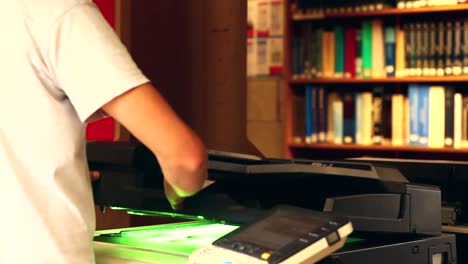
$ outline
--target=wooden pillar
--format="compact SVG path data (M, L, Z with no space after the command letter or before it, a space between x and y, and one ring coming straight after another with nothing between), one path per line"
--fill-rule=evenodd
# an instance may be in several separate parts
M247 139L246 122L246 31L247 1L228 0L159 1L149 0L132 1L131 16L131 52L137 63L183 119L197 132L210 149L256 154L256 150Z

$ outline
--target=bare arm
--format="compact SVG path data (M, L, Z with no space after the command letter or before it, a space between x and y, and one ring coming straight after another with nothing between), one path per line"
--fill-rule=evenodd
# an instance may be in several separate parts
M202 186L207 175L207 155L203 144L197 135L181 120L153 86L148 83L133 89L125 93L106 104L102 108L106 113L113 117L126 127L129 131L152 151L158 159L165 177L166 195L173 206L180 202L182 197L190 196L199 191Z

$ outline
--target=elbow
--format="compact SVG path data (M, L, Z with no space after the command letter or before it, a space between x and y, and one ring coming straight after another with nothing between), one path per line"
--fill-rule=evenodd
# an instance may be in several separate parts
M193 148L189 150L184 151L182 155L176 161L175 167L177 167L176 171L181 172L175 174L172 180L168 179L171 184L174 188L177 193L180 197L188 197L193 195L197 193L202 188L204 183L207 178L207 163L208 165L207 153L204 147L201 144L199 147Z

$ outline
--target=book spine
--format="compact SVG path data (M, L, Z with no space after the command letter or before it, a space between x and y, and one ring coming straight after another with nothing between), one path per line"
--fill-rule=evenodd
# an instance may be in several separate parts
M415 31L416 29L416 41L414 58L415 60L415 72L414 76L422 76L423 68L423 51L425 47L424 48L423 43L424 43L423 38L422 23L418 22L417 21Z
M396 59L396 37L395 28L393 27L386 27L385 30L385 62L386 76L389 77L394 77L396 69L395 65Z
M356 29L353 27L346 27L345 30L345 45L346 49L344 50L345 54L344 53L345 59L345 72L344 77L347 78L355 78L356 76L356 59L357 61L356 52Z
M362 31L363 30L360 29L356 30L356 44L355 51L356 55L355 66L356 77L358 78L362 78L363 76L363 71L362 44Z
M418 90L418 94L419 114L418 132L419 136L419 144L422 146L428 146L429 134L429 86L425 85L421 85Z
M458 20L454 22L454 29L453 50L453 64L452 69L453 75L461 75L463 72L463 63L462 36L462 25L460 20Z
M453 73L453 38L454 32L453 23L449 20L446 24L446 29L445 50L445 75L452 75Z
M382 20L378 19L374 19L372 22L372 77L386 77L385 70L385 52L384 35L383 24Z
M335 130L334 137L334 143L337 144L342 144L343 142L343 101L339 100L333 102L334 124L334 132Z
M418 94L419 87L416 85L411 84L408 89L409 111L409 144L412 145L419 145L419 134L418 130L419 124L418 126L419 120L419 97L419 92Z
M463 74L468 75L468 19L467 17L464 21L463 26Z
M404 111L402 111L404 108L404 96L401 94L393 94L392 97L392 132L391 139L392 145L396 146L400 146L404 144Z
M327 103L325 88L323 87L319 87L318 90L318 121L319 119L318 125L319 129L318 134L318 142L322 143L326 142L327 124L327 108L326 101Z
M320 116L319 112L318 93L318 87L312 87L312 104L311 102L312 108L312 130L311 143L317 143L320 129L319 115Z
M343 140L345 144L350 144L355 143L355 106L354 97L352 93L345 93L343 96Z
M362 93L360 92L356 92L355 95L355 143L358 144L362 144L362 132L363 106L363 100Z
M384 90L382 96L382 110L381 114L382 116L381 120L382 124L382 128L383 144L391 144L392 136L392 97L391 99L392 94L388 91Z
M406 66L405 55L406 57L405 51L406 47L405 46L405 34L404 27L398 27L396 32L397 36L396 41L396 76L399 77L404 77L405 75L405 70Z
M372 76L372 52L373 48L372 37L372 21L365 21L363 22L362 31L362 47L363 69L363 77L366 78L371 78Z
M344 30L342 26L336 26L334 30L335 42L335 51L334 72L334 77L338 78L342 78L344 75L344 51L345 53L344 44Z
M423 21L422 26L422 45L421 50L422 70L422 75L425 76L429 76L430 74L430 64L429 66L430 58L430 53L431 45L430 38L429 23Z
M293 95L293 109L292 107L293 113L293 143L303 143L305 140L305 119L306 121L305 115L306 111L305 110L305 97L300 95Z
M434 148L442 148L444 147L445 121L445 102L444 87L440 86L429 86L429 93L428 112L429 120L428 125L429 129L428 138L428 146Z
M322 29L318 29L316 32L316 52L315 54L317 58L316 57L317 71L316 76L318 77L322 77L323 75L323 45L322 47L323 41L323 37L324 37Z
M454 96L455 92L453 87L445 87L444 95L445 97L445 133L444 146L447 147L453 147L454 145L454 117L455 113L454 104Z
M373 90L373 107L372 111L373 117L373 144L382 144L383 142L382 114L383 94L383 87L375 87Z
M436 24L432 21L429 25L429 29L430 41L429 45L430 45L428 57L429 63L429 75L431 76L435 76L436 74L437 54L437 44L436 38L437 40L437 35Z
M454 98L454 126L453 124L454 129L453 148L458 149L462 147L462 107L463 103L462 98L462 94L460 93L455 93Z
M313 89L311 85L306 85L305 88L305 98L306 102L305 103L306 109L305 113L306 135L305 140L308 144L312 143L313 127L313 118L312 101L313 103L312 96L312 89Z
M445 30L445 26L444 22L439 22L437 28L437 37L436 41L437 43L437 47L436 49L437 53L436 58L437 56L437 62L436 67L437 73L436 71L437 76L441 76L445 75L445 34L446 34Z

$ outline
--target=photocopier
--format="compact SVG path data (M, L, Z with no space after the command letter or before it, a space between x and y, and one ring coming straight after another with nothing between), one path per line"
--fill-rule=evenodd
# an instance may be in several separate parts
M94 240L96 263L187 263L193 253L212 244L228 234L258 221L278 206L286 205L344 218L351 222L354 230L342 247L320 260L321 264L375 263L384 264L404 263L419 264L457 263L456 235L443 233L441 227L441 192L439 187L410 182L400 170L393 166L360 160L333 161L329 160L310 160L272 159L236 153L208 151L208 178L211 183L194 196L185 199L183 209L176 211L172 210L164 195L163 178L157 159L146 146L121 143L90 142L87 146L87 153L90 169L101 172L101 178L93 184L93 192L96 205L117 210L125 210L132 214L154 216L167 216L188 220L181 223L136 227L97 231ZM291 224L290 230L296 230L295 224ZM235 262L218 262L226 264Z

